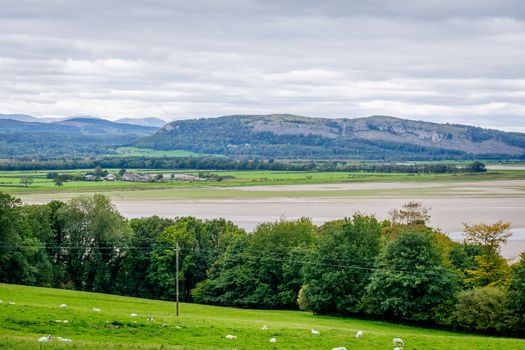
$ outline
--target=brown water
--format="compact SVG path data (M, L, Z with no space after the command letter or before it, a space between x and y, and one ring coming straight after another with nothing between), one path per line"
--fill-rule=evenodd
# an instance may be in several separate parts
M132 192L122 198L122 192L113 197L114 203L124 216L132 218L156 215L165 217L190 216L206 219L223 217L248 230L252 230L261 222L272 221L282 217L293 219L307 217L317 224L350 216L357 212L376 215L380 219L387 218L390 211L411 200L416 200L431 208L431 226L440 228L454 239L460 240L463 223L493 223L499 220L511 221L514 232L514 236L503 252L506 257L514 259L525 249L525 181L509 181L466 182L450 183L368 183L312 185L258 186L230 189L226 190L254 192L254 198L196 199L187 198L183 199L168 198L152 199L140 199L139 191ZM39 196L24 198L25 202L45 202L52 199L52 195L46 195L51 198ZM373 190L370 194L364 196L348 194L354 191ZM256 190L272 194L264 198L257 198ZM344 196L333 196L340 191L347 191ZM313 195L303 196L299 194L308 190ZM286 198L278 192L287 192ZM223 191L220 189L213 189L210 191Z
M356 212L368 214L374 214L380 219L386 218L391 210L399 207L408 200L413 199L420 200L420 198L390 198L386 199L370 198L270 198L272 199L184 200L159 200L143 201L115 200L116 207L126 216L130 218L154 215L169 217L185 216L190 215L205 219L221 217L228 219L248 230L253 230L260 222L271 221L283 217L294 219L305 217L311 218L314 223L321 224L328 221L350 216ZM491 223L501 220L512 222L516 232L512 242L506 246L503 252L506 257L515 259L525 247L525 200L521 198L431 198L423 201L425 205L430 206L432 217L430 225L434 227L438 227L455 239L460 240L464 222L469 223Z

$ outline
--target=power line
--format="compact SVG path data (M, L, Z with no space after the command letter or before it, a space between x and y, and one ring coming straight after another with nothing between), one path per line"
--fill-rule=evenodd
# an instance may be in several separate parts
M304 258L299 260L288 258L289 253L282 253L274 252L273 255L282 256L281 258L269 256L255 256L244 254L240 260L250 260L257 262L262 260L279 262L284 263L296 263L306 265L328 266L341 269L350 269L376 271L378 270L391 272L418 275L426 275L438 273L431 271L417 271L401 269L394 269L386 267L377 267L374 262L367 263L361 260L338 258L328 259L344 263L349 262L351 264L339 264L316 261ZM176 263L178 266L178 256L180 251L193 252L197 249L187 247L183 248L179 247L177 241L175 246L153 246L151 247L137 246L105 247L63 245L43 246L47 248L52 247L59 249L85 250L94 249L105 249L109 250L130 249L141 250L150 253L157 249L163 249L167 251L176 251ZM28 245L18 245L0 244L0 246L6 246L19 248L22 247L35 247ZM200 251L209 253L211 250L201 248ZM326 256L321 259L326 261ZM359 261L359 265L354 263Z

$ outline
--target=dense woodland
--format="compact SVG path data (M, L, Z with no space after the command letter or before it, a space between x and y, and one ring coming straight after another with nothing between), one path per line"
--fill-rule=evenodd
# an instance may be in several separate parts
M417 174L430 173L434 174L445 173L481 173L486 172L485 165L478 161L467 164L433 163L423 164L375 163L357 163L345 161L298 161L292 162L256 159L236 160L224 157L163 157L159 158L145 157L102 157L104 158L57 159L39 160L23 159L0 163L0 170L65 170L94 168L98 166L105 168L122 169L168 169L173 170L177 169L198 170L261 170L284 171L333 171L356 172L393 173L406 173Z
M524 336L525 332L525 252L518 263L511 265L500 255L500 248L509 236L509 223L484 224L465 226L467 240L463 243L452 242L446 235L425 225L429 218L428 210L419 203L408 203L402 208L391 213L389 220L378 221L375 217L355 214L351 217L315 226L308 218L262 223L251 234L224 219L200 220L190 216L173 219L154 217L126 220L115 208L107 197L98 194L91 197L78 197L67 202L55 201L42 205L22 205L21 200L0 192L0 282L72 289L168 300L175 299L175 263L177 242L180 248L181 277L180 282L182 301L239 307L310 310L316 313L381 319L391 321L469 330L481 333Z
M161 138L158 134L135 141L134 146L164 150L181 149L195 152L222 155L239 158L250 158L254 157L267 158L298 159L350 159L384 161L428 161L451 160L470 160L479 158L490 159L505 159L512 158L507 155L499 154L473 155L465 152L434 147L421 146L408 143L401 143L378 140L359 140L335 139L313 135L278 135L270 132L248 133L243 134L240 130L230 138L217 141L210 135L203 135L197 134L194 139L190 139L181 130L181 137Z
M142 136L150 135L158 129L156 128L111 122L101 119L77 117L62 121L49 123L33 122L26 122L8 119L3 119L0 114L0 158L10 158L37 157L58 158L66 156L72 157L89 156L99 156L110 153L116 146L132 144Z

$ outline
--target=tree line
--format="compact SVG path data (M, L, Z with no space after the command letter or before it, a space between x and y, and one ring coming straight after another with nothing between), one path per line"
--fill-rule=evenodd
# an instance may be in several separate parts
M508 223L465 225L465 242L454 242L441 232L428 226L429 212L419 203L411 202L392 212L388 220L381 221L373 216L358 214L316 226L308 218L261 223L251 234L224 219L200 220L193 217L161 218L156 216L127 220L116 209L107 196L99 194L74 198L67 202L55 201L40 205L24 205L16 198L0 193L0 282L72 289L174 301L176 290L175 270L176 246L180 247L180 285L182 301L216 305L257 308L310 310L315 313L380 319L390 321L468 330L482 333L523 336L525 329L525 252L518 263L511 265L500 255L500 249L510 235Z
M105 157L100 158L24 160L13 160L9 162L0 163L0 170L67 170L93 168L97 167L121 169L156 169L221 170L261 170L284 171L331 171L354 172L395 173L425 174L460 173L481 173L486 172L486 167L482 162L476 161L466 164L432 163L416 163L412 164L394 163L355 163L348 161L310 161L296 162L256 159L234 159L223 157Z

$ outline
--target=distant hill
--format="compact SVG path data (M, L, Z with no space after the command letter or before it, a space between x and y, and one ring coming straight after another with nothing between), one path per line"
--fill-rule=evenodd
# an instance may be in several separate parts
M76 128L78 132L84 135L95 135L99 136L106 135L113 135L144 136L153 134L159 128L138 125L121 123L109 121L104 119L83 117L75 117L66 120L50 123L50 125Z
M332 159L409 160L465 159L480 158L525 158L525 133L511 133L463 125L442 124L408 120L385 116L377 116L353 119L336 119L314 118L283 114L272 115L238 115L213 118L175 121L168 124L151 136L142 138L135 142L135 146L163 150L175 149L240 157L293 158L311 159L318 158Z
M115 122L119 123L123 123L137 125L155 127L159 128L164 126L167 122L159 118L151 117L147 117L149 118L122 118L115 121Z
M11 120L27 122L41 122L41 120L40 119L29 115L21 114L0 114L0 120L4 119Z
M139 138L153 134L158 128L112 122L107 120L87 117L76 117L65 120L50 122L29 122L0 118L0 158L13 157L46 157L92 155L108 153L108 148L130 145Z
M81 118L104 120L108 120L103 118L88 116L76 116L48 118L46 117L37 117L29 115L21 114L0 114L0 120L4 119L8 119L18 121L26 122L49 123ZM113 121L116 123L125 124L129 124L142 126L159 128L165 125L167 122L159 118L151 117L146 118L123 118Z

